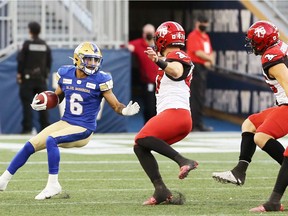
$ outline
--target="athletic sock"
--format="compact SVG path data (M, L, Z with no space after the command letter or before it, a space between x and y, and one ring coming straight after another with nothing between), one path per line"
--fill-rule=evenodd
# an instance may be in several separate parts
M268 140L265 145L265 146L261 149L267 153L275 160L281 165L283 161L284 156L283 155L283 154L285 150L281 143L276 140L271 138L271 139Z
M232 169L232 171L240 173L246 173L247 169L248 169L249 163L248 161L240 160L236 166Z
M180 154L178 153L174 158L173 160L181 167L185 165L189 164L189 161L191 164L191 160L188 159L184 157Z
M157 201L159 203L164 201L168 199L167 198L171 197L172 193L170 191L166 186L163 181L161 177L160 179L157 179L152 182L154 186L155 190L153 196Z
M254 135L256 134L249 132L243 132L242 135L241 143L240 148L240 152L239 161L244 161L248 162L248 164L250 163L254 154L256 149L256 145L254 141Z
M59 168L60 158L60 154L59 149L56 141L54 137L48 136L47 141L46 139L46 144L48 160L49 174L58 174Z
M263 205L266 211L279 211L281 206L280 200L281 200L283 193L282 195L278 193L273 191L268 201L265 203Z
M153 184L155 180L161 179L161 174L160 176L158 164L154 156L152 155L151 150L145 148L145 147L137 145L134 146L134 151L142 167L150 179Z
M30 156L34 153L35 153L35 150L32 144L28 141L24 146L15 156L12 160L10 164L7 169L11 175L14 175L17 170L25 164Z
M54 185L52 184L58 183L58 174L49 174L47 183L47 187L49 185Z
M150 136L150 137L141 138L136 140L136 143L146 148L154 151L175 161L175 158L179 153L175 150L168 144L164 141L155 137Z
M158 179L157 179L152 182L156 190L167 190L167 188L162 179L162 178Z
M275 185L272 193L268 201L264 204L263 203L264 208L268 211L279 211L280 209L281 203L281 199L288 185L288 171L287 173L288 167L288 158L286 157L284 157L283 162L279 171Z
M286 189L288 185L288 158L286 157L284 157L283 162L279 171L275 185L273 191L274 192L280 195L282 195L281 196L278 201L280 202L280 200ZM273 199L273 201L275 201L271 194L271 198L269 199Z

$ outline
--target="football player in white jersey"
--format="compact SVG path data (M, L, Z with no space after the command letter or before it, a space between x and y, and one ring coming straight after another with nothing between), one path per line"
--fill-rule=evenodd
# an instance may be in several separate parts
M212 174L214 179L223 183L231 183L237 185L243 185L245 181L246 171L251 161L256 149L256 145L266 152L276 161L282 166L273 192L268 202L262 205L252 209L250 211L254 212L277 211L283 210L280 200L288 184L288 148L284 152L284 147L277 139L285 136L288 132L288 60L287 56L288 52L288 46L283 41L279 40L279 32L277 27L272 23L265 21L257 21L248 29L246 39L247 40L246 47L249 48L248 53L253 53L256 55L261 55L261 59L263 72L266 82L270 87L273 92L276 99L276 106L272 107L251 115L246 119L242 125L242 138L240 155L238 164L232 170L224 172L217 172Z
M180 167L179 179L184 179L191 170L195 169L198 165L196 161L185 158L171 147L171 145L181 140L188 135L192 128L192 121L190 111L189 99L190 95L190 84L192 77L192 72L194 66L189 57L185 52L181 51L181 47L185 46L185 32L181 25L175 22L169 21L161 24L155 32L155 39L156 50L148 46L145 52L151 61L155 62L159 67L158 73L156 79L157 115L149 120L135 137L134 151L140 163L154 186L155 190L153 196L143 203L143 205L156 205L164 202L169 204L183 204L183 200L175 197L166 186L163 181L159 171L158 164L151 151L154 151L175 161Z

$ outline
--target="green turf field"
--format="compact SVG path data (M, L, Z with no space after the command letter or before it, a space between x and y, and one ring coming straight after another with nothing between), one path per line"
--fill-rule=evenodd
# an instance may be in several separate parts
M159 155L155 155L159 160L159 165L164 179L170 189L182 192L186 197L186 203L181 206L164 205L150 206L141 206L142 202L152 195L154 189L133 154L97 155L80 155L63 153L61 157L60 182L65 193L50 200L37 201L33 198L45 187L47 176L47 159L46 152L39 152L32 156L27 164L18 171L5 192L0 192L0 215L16 215L39 215L43 216L50 215L82 215L159 215L194 215L255 215L255 213L248 213L249 209L263 203L268 198L273 186L280 166L274 162L264 153L258 150L247 174L246 185L239 187L215 182L211 177L212 171L222 171L232 168L238 157L238 153L202 153L194 154L186 153L184 155L199 161L198 169L191 172L185 181L177 178L179 169L175 163ZM12 157L15 155L15 151L0 149L0 173L4 171ZM287 215L287 211L283 213L265 213L265 215ZM286 195L283 200L284 206L288 205ZM71 198L64 197L67 192Z

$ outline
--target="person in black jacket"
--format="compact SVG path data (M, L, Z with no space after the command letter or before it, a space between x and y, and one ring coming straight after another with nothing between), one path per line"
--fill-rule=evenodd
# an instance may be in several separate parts
M17 58L18 66L17 83L18 81L20 93L19 91L22 104L23 111L22 130L21 134L27 134L31 133L33 125L32 122L32 110L30 104L33 99L33 96L37 93L47 90L47 81L51 66L52 61L51 52L49 47L44 40L40 39L39 36L41 29L40 23L35 22L30 22L28 26L31 39L24 42L22 49L19 53ZM39 117L41 128L42 129L49 125L48 116L47 110L39 112Z

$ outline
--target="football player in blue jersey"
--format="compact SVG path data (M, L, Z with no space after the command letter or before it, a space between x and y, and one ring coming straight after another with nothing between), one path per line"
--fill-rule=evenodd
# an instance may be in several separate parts
M113 85L112 77L107 73L100 71L102 60L102 55L100 50L94 43L88 42L83 42L75 49L73 60L74 65L60 67L57 73L58 79L58 86L55 92L58 96L60 102L65 98L66 105L64 114L61 120L47 127L34 137L30 139L16 155L4 173L0 176L0 191L4 191L12 177L19 168L24 165L30 156L34 153L43 149L47 148L49 174L47 184L43 191L34 198L41 201L61 193L62 189L58 181L58 177L60 157L59 147L68 148L85 146L89 141L96 128L96 117L100 109L100 104L103 96L116 113L126 116L130 116L138 113L140 108L137 102L133 103L131 102L126 106L118 101L112 91ZM39 100L36 94L31 105L34 110L45 110L48 105L44 102L39 104Z

